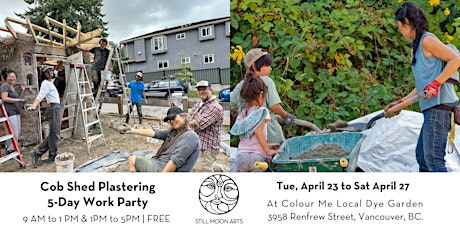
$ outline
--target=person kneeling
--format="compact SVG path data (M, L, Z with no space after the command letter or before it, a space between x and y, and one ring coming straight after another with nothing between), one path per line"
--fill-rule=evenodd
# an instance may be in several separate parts
M189 124L190 119L189 115L185 113L178 107L171 107L167 113L167 117L163 119L166 122L170 121L171 129L135 129L125 125L126 129L119 132L126 134L136 134L163 140L165 141L155 155L150 159L145 157L132 155L128 158L129 170L131 172L191 172L199 156L201 147L198 135L194 131L190 129Z

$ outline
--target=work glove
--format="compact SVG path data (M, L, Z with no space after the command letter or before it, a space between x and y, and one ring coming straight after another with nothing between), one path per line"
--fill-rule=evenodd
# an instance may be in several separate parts
M425 90L428 92L427 97L428 98L438 95L439 89L441 85L441 83L435 79L433 81L425 86L424 89Z
M26 102L26 99L19 99L18 103L19 102L22 103Z
M122 134L132 134L133 132L133 128L127 124L125 124L123 125L118 127L119 133Z
M26 104L26 110L35 110L36 108L37 107L32 104Z
M287 114L283 119L283 123L291 126L295 125L295 121L296 117L293 115L289 113L287 113Z
M393 102L385 106L384 111L384 117L386 118L390 118L394 116L399 115L399 112L400 114L401 110L396 111L392 111L391 113L388 112L390 108L391 108L403 102L403 100L399 99L401 100L399 100L395 102Z

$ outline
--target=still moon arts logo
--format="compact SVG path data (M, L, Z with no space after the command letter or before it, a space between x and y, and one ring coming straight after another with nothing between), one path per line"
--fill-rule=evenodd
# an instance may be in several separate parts
M205 179L201 185L199 191L199 196L200 202L204 209L213 214L219 215L227 213L231 211L236 205L238 201L239 195L239 191L237 186L235 182L229 177L225 175L219 174L215 174Z

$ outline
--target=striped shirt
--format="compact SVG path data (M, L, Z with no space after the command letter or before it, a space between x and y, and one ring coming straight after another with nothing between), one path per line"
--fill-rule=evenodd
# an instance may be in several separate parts
M196 126L195 131L198 135L200 140L202 150L208 150L213 154L217 156L219 152L221 137L220 131L222 126L223 118L223 108L214 97L208 101L203 103L202 101L195 104L189 113L191 116L193 122Z

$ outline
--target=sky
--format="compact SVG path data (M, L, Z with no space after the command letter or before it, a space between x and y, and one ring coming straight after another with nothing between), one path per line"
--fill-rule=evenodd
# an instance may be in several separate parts
M102 12L106 15L103 20L109 23L107 26L109 35L108 39L117 43L127 39L155 31L209 19L228 17L230 14L230 0L126 0L103 0ZM22 13L26 10L28 5L22 0L2 0L2 7L0 7L0 26L5 28L4 19L8 16L16 19L23 20L14 14L13 12ZM15 30L26 33L26 29L21 26L13 24ZM0 31L0 36L6 37L10 34Z

